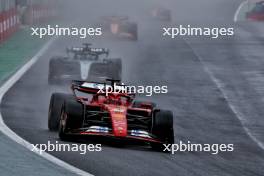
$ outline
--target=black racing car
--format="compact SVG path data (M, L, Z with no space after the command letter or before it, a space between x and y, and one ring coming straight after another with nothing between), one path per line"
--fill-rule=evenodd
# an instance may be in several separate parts
M247 12L246 17L247 19L255 21L264 21L264 1L259 1L261 2L257 2L251 11Z
M109 54L109 50L104 48L91 48L90 45L92 44L84 44L84 47L77 47L67 48L67 57L54 57L50 60L49 65L49 71L48 80L49 84L55 84L68 83L76 79L85 81L89 80L90 81L99 81L106 78L110 77L121 80L122 72L122 62L120 58L107 58ZM105 54L104 58L100 57Z
M104 34L112 36L118 38L123 38L133 40L137 40L138 38L138 27L136 23L129 20L130 19L126 16L103 16L105 17L101 17L99 26L100 25L101 26Z

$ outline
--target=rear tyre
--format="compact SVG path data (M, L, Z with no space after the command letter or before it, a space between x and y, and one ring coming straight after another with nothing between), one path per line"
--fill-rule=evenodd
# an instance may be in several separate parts
M70 140L69 132L72 130L77 129L82 127L83 121L83 105L75 100L70 99L66 99L68 100L65 100L61 111L59 127L59 136L61 140Z
M57 82L55 78L56 68L60 68L57 66L60 66L59 62L60 60L60 58L52 58L49 62L49 66L48 81L49 85L57 84L55 83Z
M113 79L120 80L122 80L122 63L121 59L111 59L113 68L112 67L113 75Z
M138 40L138 29L137 24L131 24L131 32L133 35L133 40L136 40L134 41Z
M64 100L68 97L68 98L71 97L73 98L73 96L68 94L60 93L53 93L50 99L49 109L48 116L48 127L50 131L56 131L58 130L60 117L61 109L63 105Z
M162 141L162 144L156 143L152 143L151 145L154 150L163 151L164 147L163 144L172 144L174 143L174 139L173 120L173 115L171 111L161 110L159 111L154 113L152 125L152 134L153 134L159 139Z

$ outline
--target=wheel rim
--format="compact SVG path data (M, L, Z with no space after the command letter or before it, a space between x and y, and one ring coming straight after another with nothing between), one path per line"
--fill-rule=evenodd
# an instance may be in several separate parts
M61 132L65 132L66 128L66 126L67 114L63 111L62 110L60 121L60 130Z

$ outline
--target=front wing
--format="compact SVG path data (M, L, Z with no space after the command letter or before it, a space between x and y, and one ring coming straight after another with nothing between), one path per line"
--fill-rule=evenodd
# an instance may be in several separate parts
M146 132L147 131L135 130L128 130L127 133L128 135L124 137L116 137L112 132L111 134L111 130L106 128L107 127L92 126L92 127L76 129L75 130L71 130L67 133L68 135L87 136L96 136L109 137L124 140L134 140L152 143L163 143L158 138L153 135Z

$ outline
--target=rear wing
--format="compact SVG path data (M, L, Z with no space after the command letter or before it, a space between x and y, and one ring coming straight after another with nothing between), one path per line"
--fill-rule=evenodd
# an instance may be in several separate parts
M89 56L87 55L95 56L104 55L108 56L109 54L109 49L105 48L90 48L91 44L87 43L83 43L84 47L75 47L67 48L66 51L68 55L71 53L73 53L76 57L77 55L82 56Z
M127 16L103 16L102 19L107 21L116 22L122 21L126 21L130 18Z
M105 92L109 91L108 92L108 94L110 90L114 90L114 87L119 90L121 90L127 85L121 85L119 80L108 79L107 78L105 83L99 82L94 82L78 81L76 80L72 81L72 89L73 91L77 90L85 93L94 94L102 93L102 91ZM123 93L123 92L119 94L122 94L123 96L127 96L131 98L136 96L135 95L134 93ZM107 82L111 82L111 84L107 84Z
M72 89L75 90L76 90L87 93L96 94L101 90L106 90L106 87L110 85L106 85L105 83L91 82L79 81L75 80L73 81L72 82Z

